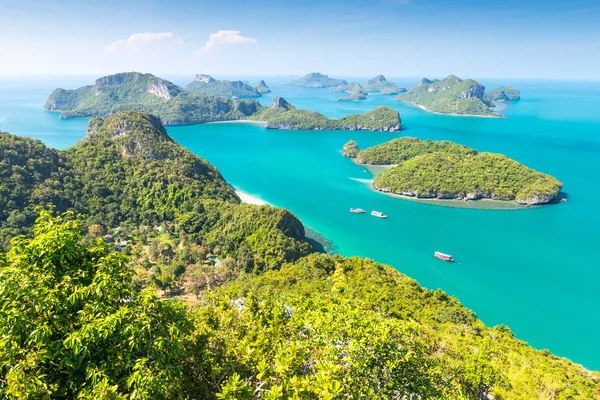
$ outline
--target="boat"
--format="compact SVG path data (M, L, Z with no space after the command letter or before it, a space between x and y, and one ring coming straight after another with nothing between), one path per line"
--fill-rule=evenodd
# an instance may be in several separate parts
M434 257L447 262L454 262L454 260L451 255L443 253L437 251L434 253Z
M353 213L365 213L366 211L360 208L350 208L350 212Z
M381 212L377 211L373 211L372 210L371 215L379 218L386 219L387 217L386 215Z

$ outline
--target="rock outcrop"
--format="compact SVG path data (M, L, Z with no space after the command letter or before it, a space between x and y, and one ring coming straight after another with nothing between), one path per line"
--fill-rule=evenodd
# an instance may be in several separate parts
M260 80L254 87L254 89L258 92L262 94L271 92L271 90L266 84L264 80Z

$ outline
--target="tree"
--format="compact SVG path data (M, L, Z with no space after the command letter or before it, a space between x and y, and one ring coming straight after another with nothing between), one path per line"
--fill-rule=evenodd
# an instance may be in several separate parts
M132 272L127 266L127 259L117 252L112 252L101 240L89 245L83 244L81 223L69 213L55 219L44 211L36 221L33 239L19 238L12 241L11 251L0 257L0 360L0 397L19 398L173 398L183 396L181 377L187 341L193 325L185 305L177 302L160 301L152 291L134 292L132 282Z

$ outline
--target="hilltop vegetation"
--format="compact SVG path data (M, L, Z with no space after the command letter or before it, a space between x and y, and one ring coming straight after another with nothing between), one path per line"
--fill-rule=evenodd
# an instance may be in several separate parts
M2 209L2 242L9 251L0 254L0 392L2 398L275 399L415 398L442 399L589 399L598 395L600 375L544 351L538 351L516 339L507 327L487 328L474 314L442 291L428 291L392 268L364 259L312 253L301 223L287 210L241 204L215 168L172 141L156 118L134 112L122 112L108 117L91 119L86 138L67 151L55 151L34 140L1 134L0 149L4 169L0 169L0 191L9 209ZM81 218L68 213L57 219L44 211L34 226L20 216L37 205L82 213ZM26 234L8 243L8 237L17 233L3 228L21 219L20 233ZM472 154L469 149L440 144L450 155ZM401 158L403 152L396 149L389 152ZM187 306L173 296L185 296ZM113 238L102 239L108 231Z
M292 81L288 83L288 85L297 86L304 86L314 88L319 88L332 87L342 85L347 85L346 81L342 79L337 79L331 78L327 75L322 74L317 72L313 72L308 74L301 78Z
M451 75L444 79L431 81L424 77L417 86L410 88L407 92L397 95L396 100L412 103L426 109L428 111L437 113L478 116L499 117L500 115L494 113L489 109L495 105L484 96L485 87L476 81L471 79L463 80L453 75Z
M182 125L241 119L256 112L260 106L258 102L250 100L238 100L234 101L221 97L215 97L200 93L191 94L170 82L156 77L150 74L143 74L132 72L112 75L97 79L94 85L84 87L74 90L56 89L49 97L44 107L48 111L60 112L62 118L105 116L112 113L126 110L153 114L161 119L165 125Z
M362 114L354 114L346 116L336 120L331 119L320 113L313 111L301 110L296 108L281 97L277 97L270 107L266 107L254 115L249 118L251 119L264 122L267 128L282 129L321 130L361 130L384 131L398 131L401 127L401 122L399 114L397 111L387 107L378 107L372 110Z
M205 245L208 253L219 250L219 255L242 260L249 269L274 268L273 254L305 254L312 248L305 240L302 224L287 211L239 204L239 199L214 167L174 142L156 118L134 112L120 112L104 119L96 117L89 121L87 137L71 148L60 152L47 148L38 141L1 134L0 153L12 155L6 158L11 168L0 176L1 194L6 206L0 215L0 245L6 249L10 238L18 234L30 234L37 207L55 206L57 212L72 210L86 216L86 223L93 227L93 237L111 233L118 239L144 241L148 231L156 226L166 230L173 226L178 226L172 233L182 240Z
M189 93L202 93L213 96L236 97L242 98L261 97L262 94L255 88L241 81L217 80L208 75L197 74L193 82L189 83L185 88Z
M421 198L445 198L468 199L490 198L496 200L513 200L519 203L531 205L548 203L555 198L562 187L562 183L550 176L533 170L505 156L498 154L481 152L447 141L423 141L418 139L405 137L363 150L358 150L354 143L347 143L344 147L344 155L355 158L360 164L395 165L376 177L373 185L376 190Z

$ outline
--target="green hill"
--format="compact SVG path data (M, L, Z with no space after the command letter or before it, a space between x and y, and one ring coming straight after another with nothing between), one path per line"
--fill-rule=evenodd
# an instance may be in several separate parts
M331 119L320 113L313 111L301 110L296 108L281 97L277 97L270 107L265 107L249 118L266 123L266 128L279 129L308 130L360 130L383 131L397 131L401 129L401 122L399 114L397 111L387 107L378 107L368 112L361 114L352 114L339 119Z
M285 210L239 204L239 199L214 167L174 142L168 135L157 118L134 112L120 112L102 119L98 117L90 119L86 138L64 152L49 149L39 142L6 134L1 135L0 152L10 155L4 159L7 166L0 178L1 195L5 205L0 216L0 243L7 249L9 239L17 234L31 232L37 206L47 207L54 205L58 213L70 210L86 215L86 223L97 226L100 232L111 232L118 228L123 229L122 236L145 236L140 227L145 226L177 225L180 233L211 248L218 247L223 255L236 255L240 245L251 254L267 248L274 254L304 254L311 248L305 240L302 224ZM257 268L273 268L271 255L265 254L263 259L257 255L251 264ZM230 224L240 219L247 219L232 232ZM249 238L259 227L264 236ZM228 238L226 246L218 244Z
M488 198L496 200L512 200L524 204L545 204L555 199L562 187L562 183L550 176L533 170L503 155L478 151L447 141L426 141L405 137L363 150L357 150L356 142L348 143L344 146L344 155L355 158L358 163L377 165L396 165L377 175L373 187L380 191L422 198L439 198L470 199Z
M142 74L135 72L112 75L97 79L94 85L84 87L74 90L57 89L53 91L44 107L48 111L60 112L62 118L105 116L114 112L127 110L153 114L160 118L165 125L185 125L219 121L240 119L255 112L260 106L257 101L247 100L238 100L234 101L221 97L215 97L200 93L190 94L178 86L170 82L149 74Z
M399 94L396 98L396 100L407 102L417 105L431 112L446 114L468 115L477 116L499 117L500 115L493 113L489 107L494 105L484 98L485 87L473 79L463 80L453 75L451 75L444 79L431 81L425 78L417 86L410 88L407 92Z
M198 74L193 82L189 83L185 88L189 93L202 93L213 96L233 97L244 98L260 97L262 92L260 92L253 87L241 81L217 80L208 75Z

